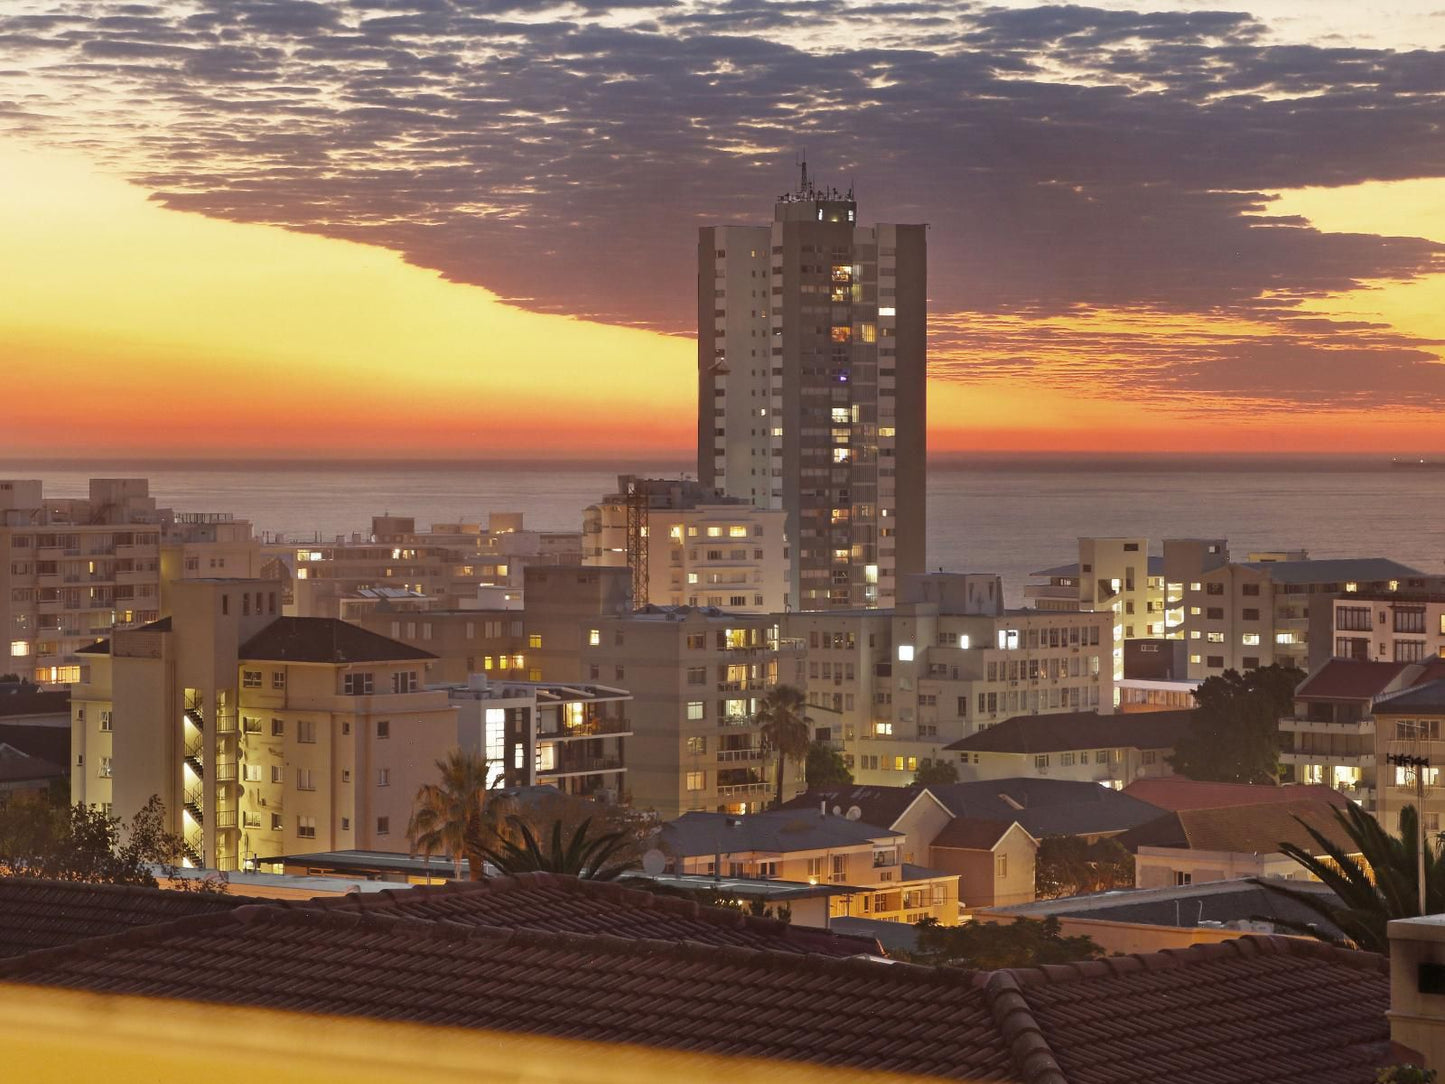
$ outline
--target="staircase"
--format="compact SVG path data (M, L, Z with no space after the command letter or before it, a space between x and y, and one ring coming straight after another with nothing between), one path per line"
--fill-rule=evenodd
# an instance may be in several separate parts
M192 818L197 825L204 825L203 811L199 803L189 800L184 803L184 808L190 813Z

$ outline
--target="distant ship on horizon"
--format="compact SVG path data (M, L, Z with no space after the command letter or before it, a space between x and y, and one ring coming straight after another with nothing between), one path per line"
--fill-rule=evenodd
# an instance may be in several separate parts
M1420 457L1395 457L1390 460L1392 468L1407 469L1434 469L1445 470L1445 459L1432 459Z

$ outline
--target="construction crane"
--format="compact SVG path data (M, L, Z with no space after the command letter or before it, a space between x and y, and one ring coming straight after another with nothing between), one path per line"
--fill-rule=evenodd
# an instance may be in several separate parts
M648 487L638 478L629 478L626 487L626 510L627 518L626 551L627 565L631 572L632 602L634 609L640 609L649 604L648 532L649 494Z

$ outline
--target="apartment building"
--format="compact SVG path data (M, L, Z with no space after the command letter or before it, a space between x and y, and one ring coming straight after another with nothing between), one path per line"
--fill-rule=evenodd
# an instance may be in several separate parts
M581 536L574 532L543 532L523 530L520 513L499 513L490 517L487 528L471 523L434 524L429 531L418 531L412 516L373 516L370 534L342 536L329 543L277 540L263 545L269 572L286 582L287 615L341 617L345 601L367 588L394 588L414 592L438 608L459 608L489 602L519 608L524 568L529 564L575 564L580 560Z
M837 744L859 783L895 786L934 760L952 758L943 750L951 743L1015 715L1114 709L1113 611L1048 611L1004 608L1000 578L994 575L931 573L904 578L900 604L890 610L786 614L780 618L785 635L807 648L805 686L820 739Z
M439 684L465 684L472 675L480 674L497 680L536 681L541 679L541 668L529 650L522 612L510 610L397 610L379 608L351 618L352 623L377 634L427 652L436 657L429 670L429 680Z
M625 741L632 734L627 709L632 696L624 690L604 685L495 681L480 673L465 683L446 686L450 702L458 711L459 746L486 758L489 789L549 785L568 795L615 802L627 799Z
M698 234L698 467L701 484L760 507L783 510L792 553L788 596L803 610L889 606L895 601L898 575L922 571L925 559L926 361L926 226L860 223L854 195L816 186L803 169L799 187L776 202L772 225L704 227Z
M430 654L334 619L281 617L278 583L265 580L198 579L174 584L174 609L166 617L82 649L82 674L72 693L72 801L98 805L126 818L156 794L166 805L171 829L183 835L191 864L225 870L303 850L407 850L406 830L416 789L436 776L435 761L458 743L457 712L445 691L424 688Z
M1406 805L1415 805L1423 820L1425 831L1432 839L1441 831L1445 800L1440 777L1445 758L1445 673L1437 663L1423 667L1411 666L1422 671L1414 684L1376 699L1372 705L1375 724L1375 771L1377 783L1375 816L1391 833L1397 829L1400 810ZM1415 764L1390 762L1391 755L1414 758Z
M789 551L785 534L785 514L779 509L758 508L692 480L652 479L620 476L617 491L584 510L582 564L634 569L634 594L639 601L657 605L717 606L740 612L780 612L794 607L788 595ZM629 514L636 520L642 560L629 560Z
M1412 663L1445 655L1445 594L1363 591L1354 591L1332 600L1333 658L1383 662Z
M1164 558L1149 555L1149 541L1143 537L1117 538L1079 537L1079 561L1030 573L1048 582L1025 586L1025 598L1038 610L1064 612L1105 609L1115 614L1121 640L1164 635Z
M259 571L259 553L249 523L224 514L177 513L157 506L146 479L90 479L87 498L45 498L40 480L0 480L0 628L5 629L6 665L45 685L73 682L79 674L78 650L117 628L132 627L156 620L166 605L166 584L211 575L250 577Z
M1185 627L1189 653L1189 677L1201 679L1232 669L1243 671L1273 664L1292 665L1307 671L1330 657L1334 648L1334 597L1361 594L1419 593L1429 590L1441 579L1383 557L1322 560L1255 560L1226 564L1202 574L1185 585Z
M906 833L874 826L820 808L809 810L779 810L743 816L690 812L662 826L658 847L667 857L670 871L681 874L705 874L808 884L833 884L853 890L830 897L831 917L860 917L913 924L928 917L948 926L959 922L958 877L903 861Z

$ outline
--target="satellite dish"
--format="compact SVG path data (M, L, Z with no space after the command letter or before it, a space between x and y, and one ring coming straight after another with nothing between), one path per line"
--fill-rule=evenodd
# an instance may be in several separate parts
M849 807L845 815L846 819L850 821L857 821L861 819L862 811L856 804Z
M832 808L832 815L838 816L842 815L842 810L841 806L835 804Z
M642 856L642 866L645 873L654 876L662 873L666 865L666 857L662 851L656 848L651 848Z

